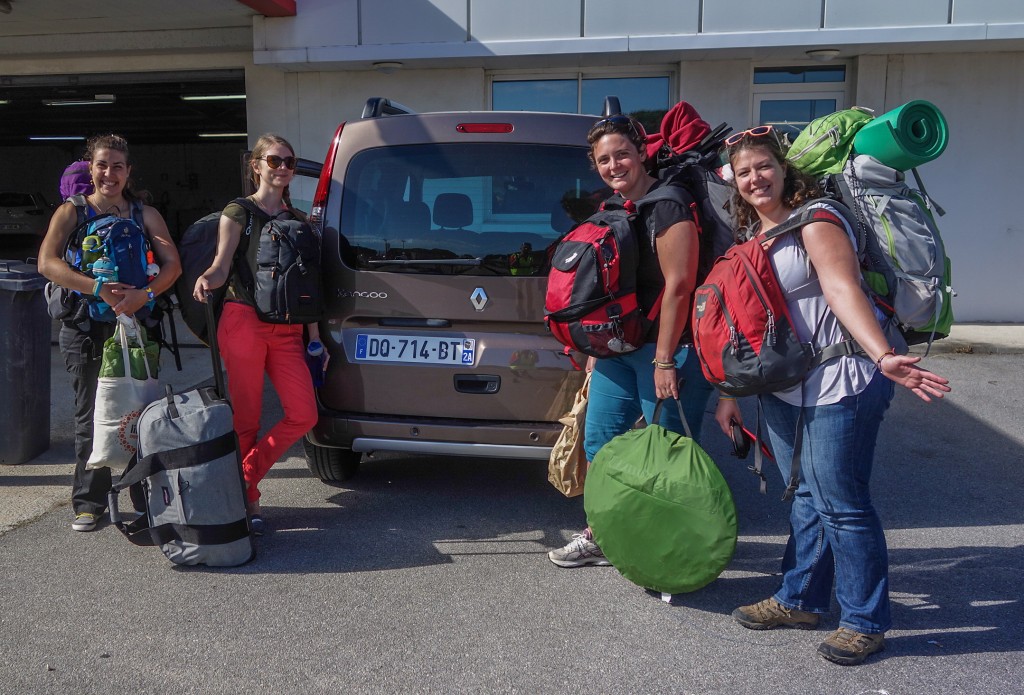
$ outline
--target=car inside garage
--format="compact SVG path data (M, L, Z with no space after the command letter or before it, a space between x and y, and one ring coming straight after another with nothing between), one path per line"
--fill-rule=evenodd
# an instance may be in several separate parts
M219 70L0 77L0 198L14 202L38 201L45 219L60 202L59 185L61 174L67 165L83 156L88 137L112 132L125 136L131 148L134 184L163 215L173 236L179 235L191 222L218 208L241 192L240 158L246 147L246 110L244 70ZM38 247L39 213L23 207L0 207L0 257L19 259L33 256Z

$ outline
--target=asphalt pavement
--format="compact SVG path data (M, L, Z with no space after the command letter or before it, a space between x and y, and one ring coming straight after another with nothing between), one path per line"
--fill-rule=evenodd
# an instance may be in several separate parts
M71 392L57 347L52 347L51 447L34 461L0 469L0 694L130 691L141 693L527 692L672 693L1002 694L1024 692L1024 610L1018 578L1024 573L1024 439L1019 420L1024 398L1024 325L958 325L949 339L935 343L925 365L951 378L955 391L942 403L924 404L906 392L898 392L881 437L872 486L889 540L894 626L885 652L859 668L840 668L813 655L817 645L834 626L836 610L818 631L744 631L728 617L733 607L771 595L786 535L786 506L778 500L782 481L772 480L764 498L743 464L727 454L724 438L707 436L704 443L730 482L739 512L740 536L735 558L719 579L700 591L667 599L634 587L612 568L558 569L546 561L544 552L565 542L583 521L581 498L566 500L547 483L544 463L387 456L365 462L358 477L334 488L310 477L297 445L271 472L264 485L265 516L273 531L259 540L259 556L245 567L225 570L173 567L156 549L131 546L108 523L87 534L71 532ZM205 381L212 375L207 351L187 346L180 374L165 356L161 377L180 389ZM280 416L269 389L267 418Z

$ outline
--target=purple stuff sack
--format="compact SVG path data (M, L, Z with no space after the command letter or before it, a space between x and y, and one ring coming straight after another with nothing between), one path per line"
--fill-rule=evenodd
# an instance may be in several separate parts
M61 200L65 201L73 195L90 195L93 191L93 184L90 172L90 162L82 160L71 163L65 170L61 177L59 189Z

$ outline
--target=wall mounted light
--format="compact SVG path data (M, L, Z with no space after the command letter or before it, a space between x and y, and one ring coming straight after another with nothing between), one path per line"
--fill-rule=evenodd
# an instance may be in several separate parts
M197 133L197 136L201 138L243 138L247 137L247 132L231 132L215 133L209 132L211 133Z
M390 74L403 68L403 63L398 61L383 61L381 62L373 62L372 67L376 70L385 74Z
M29 141L80 141L85 140L85 136L78 136L68 135L66 136L29 136Z
M6 105L10 103L10 100L4 99L0 99L0 105Z
M813 60L820 62L828 62L834 60L841 54L839 49L830 48L828 49L819 49L809 50L804 53Z

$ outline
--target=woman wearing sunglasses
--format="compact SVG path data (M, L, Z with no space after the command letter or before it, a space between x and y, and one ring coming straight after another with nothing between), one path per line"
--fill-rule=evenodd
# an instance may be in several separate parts
M823 203L815 214L822 219L773 241L768 251L801 341L810 342L815 334L818 348L841 342L845 326L865 354L835 358L813 369L800 386L759 397L775 458L784 479L788 479L800 414L802 418L800 483L792 503L789 538L783 559L781 585L772 597L736 609L732 615L744 627L761 630L779 627L814 629L829 608L833 583L841 612L838 627L818 648L819 655L838 664L855 665L884 648L884 634L890 627L887 550L882 525L870 498L869 481L878 431L893 394L895 382L926 401L950 391L947 380L917 366L920 358L897 354L881 326L884 317L873 308L862 288L854 232L835 209ZM740 225L761 233L788 219L801 204L821 195L816 183L788 164L778 138L770 126L763 126L731 136L726 142L736 188L733 204ZM732 421L742 424L742 415L734 400L720 398L714 419L728 436Z
M227 205L220 219L216 254L212 265L195 283L194 298L205 302L208 291L228 283L224 305L217 329L217 337L228 379L228 388L234 410L234 426L238 436L247 493L248 509L254 533L261 536L264 530L258 485L278 458L311 428L317 420L317 411L310 372L306 365L302 325L264 323L258 318L252 297L241 281L236 266L244 262L254 271L260 231L271 218L286 216L300 218L303 214L292 207L288 191L296 164L294 149L283 137L266 133L257 140L247 161L256 192L248 198L258 209L252 213L236 201ZM258 439L265 373L277 392L284 413L283 418ZM313 322L305 327L310 342L319 341L319 326ZM243 231L250 235L244 255L235 258Z
M699 439L704 411L712 389L703 376L691 344L688 322L697 277L698 235L686 192L681 190L680 200L661 200L640 210L640 224L647 234L639 245L638 300L646 315L661 297L660 309L645 344L635 352L610 358L588 360L588 368L592 373L584 432L584 449L589 462L609 440L629 430L642 414L650 422L658 399L679 398L693 436ZM591 161L604 182L619 196L635 202L663 184L648 171L644 128L634 119L619 114L596 122L588 134ZM610 564L587 528L564 547L548 552L549 560L560 567ZM663 408L660 423L673 432L686 433L675 408Z

